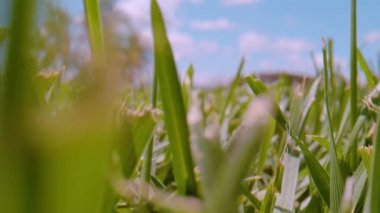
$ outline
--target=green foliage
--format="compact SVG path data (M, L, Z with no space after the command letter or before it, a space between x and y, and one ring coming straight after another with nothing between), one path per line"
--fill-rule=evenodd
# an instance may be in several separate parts
M0 48L2 44L5 40L7 36L8 32L8 30L6 28L0 27Z
M173 168L176 180L178 185L178 189L181 194L197 194L195 179L193 171L193 163L189 141L189 132L186 120L186 113L175 63L171 47L166 34L166 30L162 14L158 4L155 0L151 0L151 15L154 44L155 69L160 95L162 102L164 113L165 124L169 139L173 158Z
M333 40L329 39L323 47L324 67L316 67L317 75L301 82L287 75L279 75L276 81L269 83L249 75L242 82L243 58L230 85L207 88L197 87L192 80L196 72L191 64L181 83L158 0L151 0L151 14L154 50L154 72L151 86L143 84L138 87L131 82L119 84L119 72L127 64L138 66L142 51L138 43L138 37L132 33L128 39L130 48L115 48L120 40L109 41L115 25L110 26L96 0L84 0L87 28L92 57L89 66L78 65L67 48L72 44L69 29L69 19L66 13L58 8L49 8L52 18L42 23L46 34L34 30L35 1L17 1L13 5L13 16L10 28L0 30L0 45L7 39L6 66L1 78L0 125L0 212L9 212L190 212L380 212L380 183L377 178L380 174L380 135L380 88L378 78L356 46L356 1L352 0L351 80L349 85L334 64ZM358 85L357 64L363 70L367 85ZM78 69L78 74L67 80L70 65ZM361 93L367 95L359 102ZM121 64L113 64L121 61L128 61Z

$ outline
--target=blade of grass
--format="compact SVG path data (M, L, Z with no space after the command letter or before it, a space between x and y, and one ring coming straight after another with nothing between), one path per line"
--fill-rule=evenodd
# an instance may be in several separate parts
M218 171L214 182L212 186L212 196L209 196L207 202L208 212L237 212L237 204L236 200L241 188L241 182L248 170L251 162L256 158L261 145L264 130L266 130L270 114L271 104L269 100L265 98L259 98L251 103L244 117L242 124L243 128L241 128L224 159Z
M35 104L37 100L33 93L32 76L36 68L34 66L35 62L31 52L32 29L35 24L36 0L27 1L19 0L14 0L12 3L12 13L9 32L9 44L7 48L5 63L5 71L3 80L4 84L0 104L1 113L0 126L0 166L2 169L0 180L0 204L2 212L24 212L37 211L38 195L38 185L33 183L38 181L39 162L32 144L35 144L34 131L35 124L31 118L31 110L35 108Z
M378 177L380 176L380 114L378 114L377 117L377 121L376 138L374 142L374 146L373 151L371 162L371 171L369 177L369 182L367 198L366 197L365 211L363 212L380 212L380 182Z
M258 155L258 159L255 171L255 175L256 174L260 175L263 170L264 169L266 160L267 160L268 154L272 140L273 134L275 133L276 125L275 120L272 118L270 118L268 122L268 127L264 135L261 147Z
M274 208L276 200L276 193L275 195L276 189L273 182L270 182L269 187L268 185L267 190L263 201L261 206L260 213L263 213L274 212Z
M172 51L166 32L163 16L156 0L151 0L151 11L152 27L154 42L154 55L155 71L157 78L164 114L165 125L170 143L171 150L173 157L173 166L174 174L178 187L179 194L197 194L195 178L193 171L193 163L189 141L189 132L186 117L185 107L183 101L182 94L176 67Z
M367 82L368 86L369 84L369 89L373 89L376 85L377 83L377 79L373 72L372 71L369 67L364 57L359 49L356 49L356 56L359 63L360 67L364 74L366 78Z
M366 120L366 117L361 115L362 116L359 116L356 123L349 136L349 144L348 144L344 147L343 154L346 162L350 167L352 169L356 168L358 163L359 163L358 150L359 139L358 136L359 132L363 129L362 125L363 126Z
M234 97L234 93L240 81L241 75L245 62L245 58L243 57L241 60L238 68L234 79L231 86L228 94L222 109L220 113L220 118L219 123L222 124L224 120L226 111L227 108L232 101L233 97Z
M280 126L290 135L300 148L302 152L309 170L311 176L321 196L325 202L328 207L330 204L330 193L329 191L330 187L329 180L329 176L321 165L312 153L308 149L304 142L300 140L296 134L289 127L289 125L285 117L280 108L277 104L273 103L274 110L272 115ZM246 81L252 90L256 95L261 95L268 91L264 83L257 79L255 79L251 76L246 77Z
M319 76L317 79L315 79L311 87L307 96L304 101L303 106L302 116L300 121L299 123L299 127L298 127L300 131L299 134L302 134L306 125L309 115L314 104L316 100L316 96L319 86L321 79Z
M152 161L153 151L154 139L152 135L152 138L150 142L149 142L145 151L144 158L143 166L142 171L142 179L147 182L150 182L151 173ZM157 78L154 72L153 77L153 83L151 95L151 103L153 108L156 108L157 106Z
M6 38L8 33L8 29L6 28L0 27L0 48L3 42L4 42Z
M99 1L97 0L83 0L84 2L85 10L85 14L87 22L88 32L90 40L90 44L92 52L92 56L94 61L100 60L100 63L103 62L105 55L105 49L103 35L103 30L102 25L99 5Z
M189 107L191 96L191 91L193 86L193 82L194 68L191 64L187 70L185 77L183 81L182 87L183 95L184 104L186 109L186 111Z
M331 90L331 97L334 98L336 93L335 91L334 76L334 70L335 72L334 63L334 56L333 45L333 41L332 39L328 39L328 64L330 81L329 83ZM332 122L335 123L334 119L332 118L333 119Z
M340 205L343 192L343 180L339 164L337 155L335 142L334 131L331 116L330 106L331 104L329 98L329 86L328 70L327 59L326 46L323 42L323 50L322 48L323 54L324 65L325 83L325 102L328 120L328 124L330 132L330 148L329 150L330 162L330 208L331 212L335 213L339 212Z
M350 50L351 54L350 59L350 87L351 113L351 126L353 127L356 121L358 113L357 105L358 101L357 86L357 56L356 52L357 48L357 26L356 19L357 21L356 14L356 0L351 0L351 35Z
M284 171L282 185L281 189L281 193L277 199L276 202L276 208L279 208L288 212L293 212L294 205L295 201L295 195L296 191L297 183L298 172L300 164L300 157L298 156L294 156L288 153L285 153L284 160Z
M366 169L364 164L362 162L357 168L353 174L354 182L353 203L353 209L355 209L355 212L359 212L357 210L362 208L364 204L365 197L367 189L367 177L368 177Z
M241 188L242 193L246 196L249 202L251 202L251 203L255 208L259 210L261 207L261 203L259 199L255 196L247 189L243 186Z
M121 136L119 146L119 151L123 173L124 177L129 178L132 174L142 154L144 149L151 139L156 123L154 112L150 109L145 109L142 111L130 112L128 111L123 117L122 115Z
M365 166L367 173L369 174L371 170L371 159L373 147L360 147L358 150L359 153Z
M325 138L321 136L317 135L308 135L312 140L316 141L323 147L327 150L329 150L330 149L329 140L328 140Z

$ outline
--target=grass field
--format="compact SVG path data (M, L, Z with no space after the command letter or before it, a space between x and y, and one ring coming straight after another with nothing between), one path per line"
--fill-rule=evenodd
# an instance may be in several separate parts
M0 28L0 45L7 44L5 67L0 79L0 212L56 212L60 213L87 212L259 212L380 212L380 113L380 86L376 72L367 63L356 44L356 0L352 0L350 80L345 79L334 64L333 39L321 40L324 63L315 77L299 82L286 75L280 75L274 83L266 84L254 75L242 76L245 60L241 60L231 85L208 88L195 87L192 80L196 72L191 65L182 80L179 76L166 32L165 23L157 0L151 0L151 16L154 45L154 76L151 85L120 91L113 83L117 78L109 63L111 56L107 51L98 0L84 0L88 33L91 50L91 65L85 75L68 82L61 79L65 70L39 71L31 42L37 1L14 0L10 28ZM359 71L363 71L366 83L359 84Z

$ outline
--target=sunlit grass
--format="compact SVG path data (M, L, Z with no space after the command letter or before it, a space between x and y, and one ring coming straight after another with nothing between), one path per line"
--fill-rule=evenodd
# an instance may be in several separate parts
M191 64L183 79L180 78L166 30L164 18L157 0L151 0L151 17L152 25L154 66L152 82L136 88L131 81L128 89L120 91L113 83L115 75L111 59L116 56L108 51L99 0L84 0L87 38L91 51L90 65L82 67L71 80L64 79L66 68L38 67L39 56L32 43L33 38L36 2L15 0L13 4L12 21L9 28L0 28L0 45L7 44L5 73L1 73L0 162L0 212L215 212L380 212L380 185L379 177L380 87L376 73L368 64L356 44L356 0L352 0L351 39L351 78L348 84L334 64L334 41L330 39L322 45L324 67L312 78L299 82L286 75L279 76L277 81L268 84L252 75L243 76L244 58L240 62L231 85L212 88L194 87L193 78L198 73ZM358 64L365 75L366 85L358 84ZM361 102L361 94L366 94Z

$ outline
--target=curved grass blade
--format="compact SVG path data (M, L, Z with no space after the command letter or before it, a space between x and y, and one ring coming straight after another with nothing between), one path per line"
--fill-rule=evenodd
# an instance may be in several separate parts
M156 0L151 0L151 14L154 43L154 51L155 71L157 78L164 114L165 125L170 143L171 150L173 157L173 166L174 174L178 187L179 194L196 194L196 184L193 169L193 162L190 149L188 123L187 125L185 107L183 101L182 94L176 67L172 51L166 32L163 16Z
M85 14L87 22L88 32L90 40L90 44L92 52L92 56L94 61L101 60L99 61L103 62L105 55L105 49L103 35L103 30L101 20L100 10L99 5L99 1L97 0L84 0L85 10Z
M371 167L371 171L369 177L369 184L367 198L366 197L365 211L363 212L380 212L380 183L379 179L380 173L380 114L378 114L377 118L377 122L376 139L374 142L374 147L372 155Z
M237 204L236 200L241 188L241 183L248 170L250 165L256 158L261 145L261 141L264 133L267 127L270 116L271 102L265 98L260 98L253 101L244 117L242 127L238 133L235 140L232 144L219 169L218 169L215 181L212 185L212 196L207 197L206 204L207 202L208 212L237 212Z
M371 158L373 150L373 147L360 147L358 150L359 153L365 166L367 173L369 174L371 170Z
M240 81L241 75L245 62L245 58L243 57L240 62L236 75L233 81L226 99L221 112L220 113L220 118L219 123L222 124L224 120L226 111L227 108L232 101L234 94L234 92L238 86Z
M303 105L303 109L301 119L299 123L299 126L300 134L303 132L307 122L309 115L314 104L316 100L316 95L321 79L320 77L317 77L314 81L309 91L307 96L304 101Z
M329 151L330 159L330 199L330 210L334 213L338 213L340 208L341 200L343 192L343 180L338 160L335 141L333 125L331 117L331 113L330 106L331 104L329 100L329 80L328 73L327 56L325 43L323 43L323 47L322 52L323 50L324 72L325 76L324 81L325 91L325 102L327 114L330 133L330 141L329 145L330 147Z
M345 146L344 147L343 154L346 162L350 167L352 169L356 168L357 164L359 163L358 148L359 140L358 135L362 128L366 120L366 116L360 115L362 116L359 116L355 125L351 131L350 135L349 136L349 142L350 143Z
M310 174L320 194L327 206L331 205L330 204L330 193L329 191L330 187L329 180L329 176L321 165L312 153L308 149L304 142L300 140L293 130L290 129L287 121L279 106L273 102L273 110L272 115L280 126L290 135L300 148L303 154L306 163L309 169ZM264 83L257 79L255 79L251 76L246 77L246 81L252 90L256 95L261 95L268 91L268 90Z
M248 201L252 203L252 204L256 209L260 209L261 207L261 203L259 199L255 196L247 189L243 186L241 188L242 194L243 194L247 197Z
M366 169L364 163L361 163L357 168L353 174L354 181L353 202L353 209L355 209L355 212L363 212L361 211L357 211L358 209L362 209L364 205L365 197L367 189L367 182L368 177Z
M139 111L133 112L127 111L125 115L122 118L122 123L121 127L122 137L120 138L119 149L123 174L126 178L130 178L146 146L149 142L152 136L156 123L154 112L150 109L145 109L139 113Z
M360 67L364 74L366 78L367 82L369 86L369 89L373 89L376 85L378 80L372 71L369 67L364 57L359 49L356 49L356 56L359 63Z

